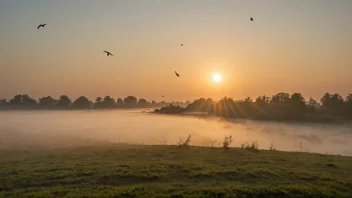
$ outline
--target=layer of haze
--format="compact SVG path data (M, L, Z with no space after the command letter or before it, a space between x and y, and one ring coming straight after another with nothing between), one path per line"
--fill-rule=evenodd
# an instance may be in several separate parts
M351 91L352 79L352 36L352 0L317 0L303 1L271 0L264 1L208 0L181 0L175 1L153 0L126 1L108 0L101 1L91 0L62 0L58 1L38 0L1 0L0 8L0 98L11 98L14 94L25 93L37 98L48 95L56 97L66 94L74 98L84 94L93 100L97 96L123 97L129 95L159 100L161 92L170 100L183 100L201 97L211 97L215 99L226 96L238 99L247 96L269 95L279 92L300 92L307 96L320 97L326 92L339 93L344 96ZM211 72L220 72L223 76L223 82L215 84L211 78ZM102 50L107 50L113 53L114 57L107 57ZM42 23L48 24L45 28L39 30L35 28ZM176 69L182 77L177 79L174 74ZM249 21L250 16L254 18L254 22Z
M225 136L232 135L234 140L231 146L239 147L243 143L250 140L257 141L260 149L268 149L272 142L277 150L294 151L303 151L345 155L352 155L352 125L331 126L318 124L288 124L273 122L243 121L221 121L217 119L202 119L194 117L170 116L141 113L137 110L132 110L106 111L50 111L0 112L0 148L53 148L73 146L80 146L124 142L136 144L176 144L180 137L186 138L190 133L192 137L191 145L212 146L220 146Z

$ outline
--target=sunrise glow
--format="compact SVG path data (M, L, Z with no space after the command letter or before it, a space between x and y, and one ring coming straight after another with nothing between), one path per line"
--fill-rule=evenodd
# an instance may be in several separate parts
M217 83L220 82L221 82L222 78L222 75L218 73L214 73L213 77L213 81Z

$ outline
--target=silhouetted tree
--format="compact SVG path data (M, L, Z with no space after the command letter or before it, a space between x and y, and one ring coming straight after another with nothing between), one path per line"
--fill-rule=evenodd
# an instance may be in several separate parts
M37 101L34 99L25 94L26 95L22 95L22 101L23 105L25 105L32 106L37 104Z
M338 94L332 94L326 93L321 99L321 104L311 98L307 101L300 93L294 93L290 95L287 93L278 93L271 98L264 96L259 97L254 101L248 97L241 100L235 100L226 97L217 102L210 99L201 98L192 102L173 101L169 103L164 101L158 102L152 101L150 104L146 99L142 98L138 100L133 96L128 96L123 100L120 98L115 100L109 96L102 98L98 96L93 107L98 108L131 107L148 107L152 105L163 105L164 107L155 111L161 113L169 113L198 112L202 112L223 117L229 117L253 119L294 120L319 121L331 121L339 119L352 119L352 94L348 94L345 100ZM0 104L1 108L25 108L23 109L42 107L48 107L69 108L71 105L71 100L68 96L64 95L57 101L50 96L39 98L39 106L36 100L25 94L23 95L16 95L7 102L5 99L0 99ZM74 101L72 107L81 109L90 108L92 104L86 97L82 96ZM184 104L189 104L184 109Z
M337 93L332 95L328 93L326 93L321 99L322 107L323 111L328 114L336 116L341 115L342 115L344 103L344 99L338 94Z
M94 104L94 108L102 108L102 103L103 99L101 97L97 97Z
M39 99L39 103L41 106L50 107L54 106L56 104L56 100L50 96L46 96L48 97L43 97Z
M208 98L209 99L201 98L194 101L194 102L186 106L187 111L207 112L212 113L214 112L215 104L215 103L212 99Z
M286 112L287 117L291 119L296 119L294 120L302 119L307 112L307 108L305 99L304 98L300 93L296 93L292 94L290 99L289 102L289 106Z
M347 118L352 118L352 93L349 93L345 100L345 105L344 103L345 108L344 106L345 113L344 113Z
M215 114L219 116L226 117L243 117L243 114L238 114L241 113L242 113L238 107L236 106L236 102L231 98L224 97L219 101L218 102L215 107Z
M351 104L352 104L352 93L349 93L346 98L345 101L346 103Z
M315 100L311 97L310 97L307 103L307 109L310 114L314 114L318 113L318 111L321 105Z
M276 119L281 119L279 120L286 119L290 115L286 114L289 112L290 108L290 95L287 93L279 93L271 97L270 104L271 106L269 114L270 113Z
M117 104L119 105L123 105L124 103L122 99L120 98L117 99Z
M0 106L6 106L7 104L7 100L5 99L0 99Z
M280 105L290 100L290 95L287 93L279 93L273 96L272 97L270 103L276 105Z
M264 95L264 96L257 97L253 103L253 108L255 109L252 114L255 119L271 119L271 111L270 98Z
M146 99L142 98L141 97L138 101L138 104L141 106L146 106L148 103Z
M124 105L127 106L135 106L137 103L137 98L133 96L129 96L125 98L124 99Z
M345 101L347 104L352 104L352 93L349 93L346 98Z
M34 99L25 94L26 95L15 95L14 98L13 97L10 101L11 106L12 105L26 107L34 107L37 103L38 102Z
M243 102L250 103L252 103L252 99L249 97L248 97L244 99Z
M115 106L115 100L109 96L105 96L102 102L101 103L103 108L114 108Z
M74 108L82 109L86 109L90 108L90 106L91 102L84 96L82 96L78 98L72 103L74 104L72 104Z
M266 95L259 97L257 97L255 102L260 106L265 106L269 104L270 102L270 98L265 96Z
M271 99L265 96L257 97L254 103L251 98L246 98L242 100L235 100L226 97L217 102L215 102L210 99L201 98L188 105L184 110L188 112L192 111L201 112L206 112L209 114L214 114L223 117L230 117L254 119L294 120L321 121L332 121L337 119L330 116L340 117L344 116L347 118L352 119L352 94L349 94L344 101L340 95L336 94L332 95L327 93L321 100L322 104L321 106L318 102L311 98L307 102L303 96L299 93L294 93L290 95L287 93L278 93L271 98ZM177 104L181 104L181 102L172 102L169 106L155 111L161 113L167 113L184 112L176 109L171 109ZM320 115L323 109L328 116ZM161 104L164 102L160 102L157 104ZM320 118L316 116L321 116Z
M21 105L22 103L22 95L15 95L12 99L11 98L9 103L12 105Z
M262 108L260 108L257 103L258 102L253 102L253 100L249 97L246 98L242 100L236 101L235 102L235 106L231 108L234 108L234 111L236 111L237 117L243 118L256 119L261 119L265 118L264 104ZM257 97L256 101L261 99ZM265 96L264 99L265 101Z
M103 99L101 97L97 97L95 101L97 103L101 103Z
M179 106L173 106L170 102L170 105L168 106L163 107L160 109L155 109L154 112L156 113L171 114L180 114L185 112L186 110L186 109Z
M72 102L70 98L68 96L64 95L60 96L60 97L56 105L57 107L62 108L69 108Z

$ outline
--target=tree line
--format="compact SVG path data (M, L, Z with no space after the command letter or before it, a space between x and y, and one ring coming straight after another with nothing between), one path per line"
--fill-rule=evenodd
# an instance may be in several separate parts
M138 99L134 96L128 96L122 99L122 98L115 99L109 96L101 97L97 97L95 101L90 101L86 96L81 96L76 99L72 101L67 95L63 95L56 99L50 96L40 97L38 101L31 97L26 94L22 95L16 95L9 100L4 99L0 99L0 109L102 109L125 108L139 108L158 107L165 106L171 104L181 106L185 106L191 102L169 102L163 101L159 102L153 101L150 102L143 98Z
M333 94L327 93L318 101L317 101L310 97L307 101L300 93L287 94L289 93L279 93L271 97L263 96L258 97L254 100L248 97L241 100L233 100L235 99L225 97L218 101L215 101L210 98L207 99L203 98L196 100L185 108L172 105L154 110L158 113L173 114L192 112L204 112L209 115L213 115L221 117L226 117L243 118L261 120L290 120L321 121L335 121L345 119L352 119L352 94L349 94L345 99L337 93Z

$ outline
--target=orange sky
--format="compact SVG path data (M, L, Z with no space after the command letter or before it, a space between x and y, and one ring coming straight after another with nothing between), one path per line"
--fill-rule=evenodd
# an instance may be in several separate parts
M48 95L57 97L63 94L69 95L73 98L84 95L93 100L98 96L110 95L115 98L133 95L151 100L162 100L159 94L164 93L166 100L184 100L202 97L211 97L217 99L226 96L238 99L248 96L253 97L265 94L270 96L278 92L301 92L307 97L311 96L319 98L326 92L339 93L344 96L352 90L352 37L351 13L352 1L264 1L176 1L107 1L103 4L90 0L50 2L37 0L29 2L18 2L8 1L0 3L0 38L1 42L0 55L0 98L9 98L16 94L27 93L35 98ZM222 73L223 82L216 84L212 81L211 72ZM35 29L39 23L48 23L45 28L39 30ZM115 55L109 58L101 51L109 50ZM178 79L174 73L175 69L182 76ZM250 22L249 17L253 17L256 21Z

